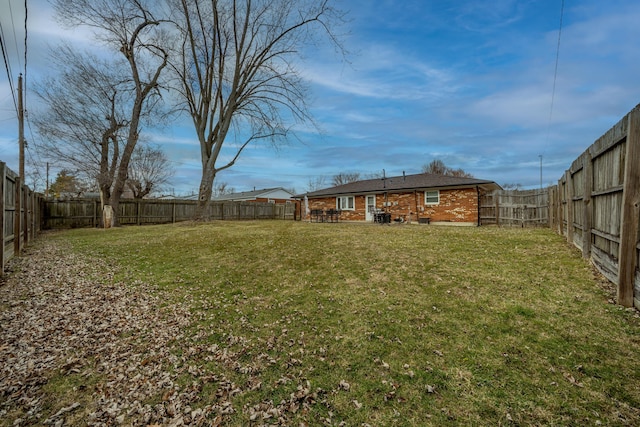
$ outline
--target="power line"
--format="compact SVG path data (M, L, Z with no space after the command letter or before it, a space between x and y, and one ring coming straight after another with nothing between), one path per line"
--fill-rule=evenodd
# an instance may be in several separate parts
M14 83L12 77L12 73L9 61L7 55L7 51L4 40L5 40L4 33L1 21L0 22L0 44L7 74L9 84L13 100L14 106L17 113L18 109L17 101L15 96L15 92Z
M555 100L555 96L557 80L558 69L561 38L563 22L564 8L564 0L562 0L561 5L560 15L560 19L556 51L555 64L554 70L552 91L548 123L547 127L547 131L545 147L545 152L549 142L550 130L553 115L553 111Z
M12 28L14 37L14 42L17 54L19 52L18 43L18 38L17 38L15 25L13 13L11 6L11 1L8 2L9 6L9 10L11 19ZM21 56L17 55L18 59L19 68L22 69L22 65L21 62L20 57Z

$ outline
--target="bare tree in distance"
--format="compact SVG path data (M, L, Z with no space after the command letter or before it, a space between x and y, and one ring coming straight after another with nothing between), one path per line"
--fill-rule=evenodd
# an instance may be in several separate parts
M360 173L354 172L343 172L333 176L332 182L334 186L342 185L355 182L360 179Z
M161 190L162 186L167 183L174 173L174 171L168 159L165 154L160 148L150 145L137 145L133 152L130 163L128 178L126 184L128 188L132 191L135 199L141 199L155 192Z
M112 223L106 226L119 225L118 216L120 198L125 186L128 176L130 160L139 137L142 121L145 114L151 111L161 98L158 89L161 72L167 65L167 53L160 40L162 33L159 28L160 21L155 18L144 0L57 0L53 3L57 19L63 24L69 27L85 26L94 30L96 39L105 44L113 54L121 57L127 62L129 71L127 75L131 99L126 106L127 114L127 133L124 139L117 166L109 199L102 202L113 211Z
M501 185L501 187L505 190L522 190L523 188L522 184L518 183L506 183Z
M443 161L439 159L434 159L428 164L422 165L422 172L425 173L440 175L469 178L473 178L472 174L465 171L461 168L457 169L448 168Z
M213 195L214 197L218 197L229 194L235 193L235 188L228 186L230 185L226 182L218 182L215 186L213 191Z
M313 122L307 107L307 87L295 65L303 49L316 41L322 32L339 47L332 31L333 22L342 18L327 0L222 0L207 2L192 0L167 0L175 13L173 18L182 37L176 49L177 59L172 59L171 67L178 82L178 90L185 109L191 116L200 144L202 171L195 220L206 220L213 190L213 183L217 173L234 165L243 150L252 142L265 140L274 144L292 136L292 126L298 123ZM227 149L220 164L223 147Z
M313 192L327 187L326 182L326 177L324 176L318 176L314 178L309 178L306 189L307 192Z
M428 164L422 165L422 173L429 173L439 175L445 175L448 169L442 160L438 159L434 159Z

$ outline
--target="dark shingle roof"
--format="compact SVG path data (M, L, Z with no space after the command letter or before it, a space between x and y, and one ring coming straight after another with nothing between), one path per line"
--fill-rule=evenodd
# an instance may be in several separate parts
M222 195L214 198L213 200L221 201L224 200L248 199L260 197L279 190L291 194L289 191L281 187L275 187L273 188L269 188L257 190L241 192Z
M422 189L455 188L473 187L478 186L487 190L500 189L501 187L493 181L471 178L457 177L424 173L419 174L370 179L355 182L315 191L300 195L300 198L304 196L311 197L329 196L341 194L356 194L381 192L390 191L410 191Z

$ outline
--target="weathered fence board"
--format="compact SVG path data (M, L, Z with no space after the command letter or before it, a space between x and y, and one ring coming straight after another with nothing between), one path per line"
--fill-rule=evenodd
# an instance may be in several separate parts
M119 222L123 225L163 224L191 220L195 213L196 201L184 200L157 200L153 199L133 200L122 199L120 203ZM99 225L100 217L100 202L94 199L72 199L66 200L44 201L44 220L43 229L60 228L95 227ZM255 202L212 202L209 208L210 219L216 220L295 219L295 203L280 204Z
M2 230L2 243L0 247L0 275L4 273L4 268L6 264L15 254L19 253L26 244L35 237L40 230L42 210L41 211L42 195L34 192L24 185L18 186L18 175L8 168L4 162L0 162L0 211L3 215L0 215L0 230ZM20 200L20 210L17 209L16 200Z
M601 273L618 286L618 302L623 305L640 307L640 105L635 108L596 141L576 159L560 178L557 184L544 190L514 191L497 191L482 197L480 207L482 224L496 224L502 226L515 226L548 225L582 251L584 257L591 260Z
M576 159L554 187L550 188L549 193L552 198L550 205L558 214L550 213L550 226L566 236L567 240L581 249L585 258L589 258L602 274L618 286L618 302L623 305L640 307L640 204L640 104L590 146L583 154Z
M480 198L480 217L482 225L493 224L504 226L528 227L533 226L548 226L549 220L549 205L548 190L545 189L541 190L499 190L486 194Z

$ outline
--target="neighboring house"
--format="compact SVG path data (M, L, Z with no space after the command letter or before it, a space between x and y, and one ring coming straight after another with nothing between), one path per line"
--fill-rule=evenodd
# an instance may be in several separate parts
M281 187L250 191L227 194L212 198L212 200L216 202L227 201L244 201L282 204L287 203L295 203L294 194Z
M309 211L336 209L340 211L339 219L353 221L373 221L380 212L390 214L391 221L399 221L429 223L454 223L458 225L479 225L479 201L482 194L502 188L493 181L471 178L456 177L422 173L424 174L406 175L364 180L298 195L299 199L307 198ZM302 217L305 218L304 203Z

